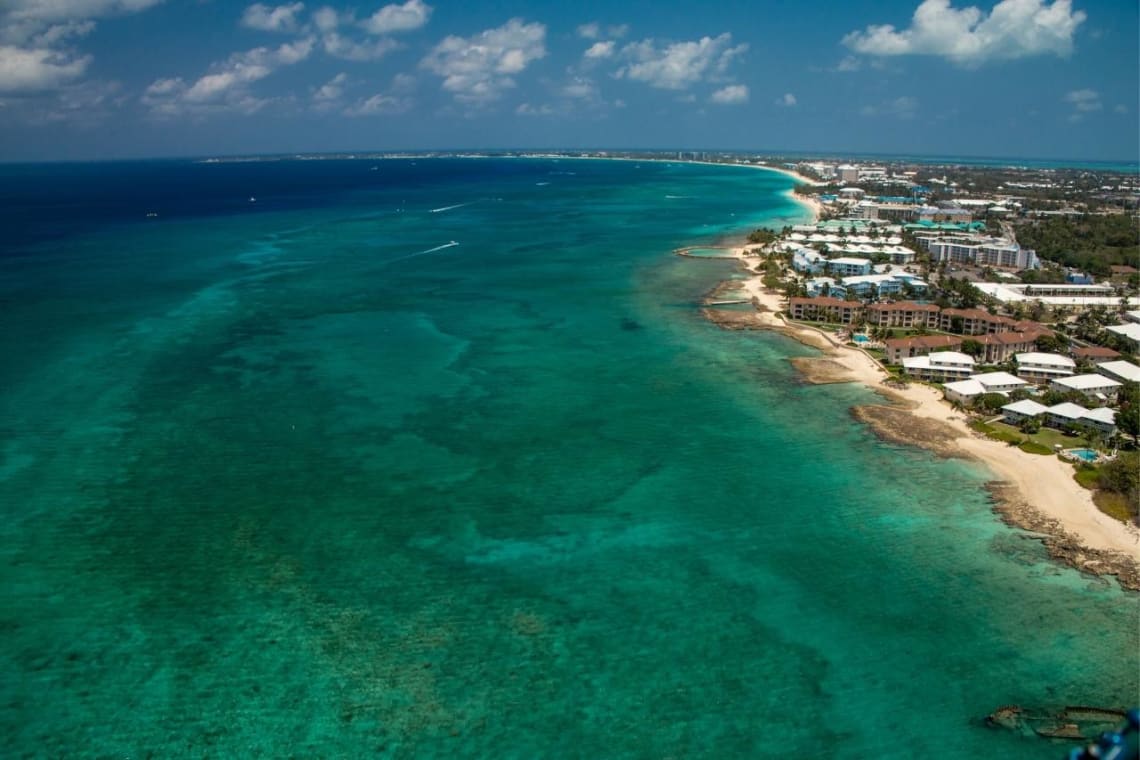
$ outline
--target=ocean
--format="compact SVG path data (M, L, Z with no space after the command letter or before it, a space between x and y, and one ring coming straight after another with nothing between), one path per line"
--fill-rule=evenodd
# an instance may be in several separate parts
M671 251L803 220L787 176L741 167L605 160L420 159L202 163L184 161L0 166L0 352L0 510L3 746L7 757L773 758L778 757L1062 758L1068 747L983 727L980 718L998 706L1131 705L1140 690L1140 596L1049 562L1041 544L1002 524L989 508L984 467L878 441L847 410L877 397L858 385L805 385L786 360L813 352L777 334L723 332L701 318L699 297L735 271L729 261L681 259Z

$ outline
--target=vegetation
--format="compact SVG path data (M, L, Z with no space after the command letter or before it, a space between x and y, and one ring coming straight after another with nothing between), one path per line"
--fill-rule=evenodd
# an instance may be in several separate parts
M1140 517L1140 451L1127 451L1118 453L1116 458L1098 467L1087 464L1080 465L1074 474L1074 478L1080 485L1094 491L1094 501L1101 511L1123 522L1136 522Z
M758 228L749 234L747 239L750 244L768 244L774 242L779 238L778 233L773 230L766 228Z
M1108 276L1112 265L1134 264L1140 257L1140 236L1135 218L1125 214L1087 215L1076 218L1053 218L1021 224L1017 227L1018 241L1024 246L1034 249L1042 259L1082 270L1100 276Z

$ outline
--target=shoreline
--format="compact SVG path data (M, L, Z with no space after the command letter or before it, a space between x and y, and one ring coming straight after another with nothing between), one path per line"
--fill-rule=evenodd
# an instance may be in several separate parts
M758 329L775 331L821 351L823 355L790 360L806 381L815 384L857 382L884 398L883 402L852 407L851 416L867 425L881 439L926 449L938 456L968 460L985 467L994 477L987 485L995 513L1007 524L1030 532L1030 537L1042 540L1053 559L1081 571L1099 575L1114 575L1124 589L1140 591L1140 531L1099 512L1092 499L1092 493L1074 481L1069 464L1060 462L1055 457L1030 454L978 434L967 426L966 416L953 410L934 387L917 383L898 386L884 384L888 374L869 354L838 342L831 334L813 327L785 322L778 314L783 309L782 296L766 289L758 275L743 281L729 281L732 288L744 290L751 298L757 312L726 312L704 307L704 316L724 329ZM755 260L744 247L733 248L734 257L750 272Z

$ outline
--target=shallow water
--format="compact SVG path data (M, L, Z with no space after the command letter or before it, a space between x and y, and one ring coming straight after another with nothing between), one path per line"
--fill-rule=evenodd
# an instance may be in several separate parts
M721 332L701 319L696 303L734 265L672 256L673 249L800 218L782 176L750 169L626 162L420 159L416 161L278 163L214 165L167 163L8 167L2 277L5 309L1 464L4 743L13 756L124 756L657 757L909 756L1058 758L1065 747L986 731L977 719L998 705L1121 704L1137 698L1138 596L1049 563L1040 545L1001 525L987 505L981 468L878 442L848 417L847 407L872 396L857 386L804 386L786 361L809 350L775 335Z

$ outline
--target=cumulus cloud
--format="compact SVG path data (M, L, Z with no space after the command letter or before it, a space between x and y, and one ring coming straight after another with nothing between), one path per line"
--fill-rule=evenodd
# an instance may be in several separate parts
M550 104L543 104L536 106L529 103L521 103L515 110L516 115L529 116L554 116L557 112Z
M714 92L710 97L710 102L717 104L725 105L740 104L748 102L749 96L749 88L745 85L729 85Z
M1087 88L1068 92L1063 99L1072 105L1076 111L1083 112L1090 112L1102 110L1103 106L1098 92Z
M582 55L588 59L602 59L612 57L615 49L615 41L599 41L590 46Z
M788 107L792 107L797 105L797 99L793 93L786 93L775 101L777 105Z
M619 78L623 77L648 84L656 88L674 90L684 90L699 82L724 75L733 59L744 53L748 48L747 44L731 46L731 34L725 33L714 38L704 37L697 41L679 42L660 45L652 38L629 44L622 48L622 57L629 61L614 74Z
M321 46L325 53L334 57L357 62L378 60L393 51L401 47L400 43L390 38L383 38L375 40L356 40L342 35L334 31L321 35Z
M590 23L579 25L577 28L577 32L580 37L591 40L596 39L600 36L601 32L600 25L596 22L590 22Z
M157 4L161 0L3 0L0 4L0 93L41 93L64 88L74 83L85 74L93 58L71 47L68 43L93 31L96 25L95 19L141 11ZM83 98L68 97L75 103ZM100 92L110 86L100 84Z
M83 75L91 61L91 56L73 57L65 53L43 48L33 49L25 49L13 46L0 46L0 93L36 92L57 89Z
M312 95L313 106L315 110L324 112L335 108L342 99L348 79L348 74L341 72L315 90Z
M915 11L909 28L898 30L892 25L871 25L862 31L854 31L843 37L843 43L856 52L875 56L932 55L943 57L961 65L977 65L994 59L1013 59L1046 54L1067 56L1072 52L1074 34L1087 15L1081 11L1073 11L1070 0L1004 0L997 3L988 15L974 6L958 9L952 7L949 0L924 0Z
M371 16L360 22L360 26L368 32L375 35L383 35L411 31L418 29L426 25L432 12L433 8L420 0L408 0L402 4L393 4L382 7Z
M347 108L343 112L345 116L354 117L362 117L404 113L412 106L409 99L382 93L378 93L367 98L363 98Z
M500 98L503 91L515 86L514 76L525 70L531 62L543 58L546 54L545 42L546 26L540 23L526 23L516 17L500 27L486 30L470 37L449 36L436 45L419 65L442 78L442 87L460 101L472 104L485 104Z
M297 16L304 10L304 5L301 1L295 3L273 7L258 3L248 6L243 13L241 24L248 28L262 31L286 33L295 33L298 29L298 23Z
M183 113L203 113L226 110L249 113L259 110L267 103L249 93L249 85L267 77L279 68L295 64L306 59L314 48L313 38L305 38L273 48L261 47L235 54L211 67L212 71L188 85L180 78L157 80L149 86L141 101L150 108L154 115L171 116Z

